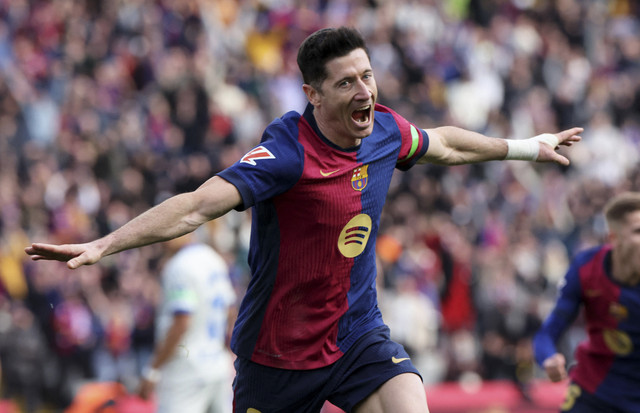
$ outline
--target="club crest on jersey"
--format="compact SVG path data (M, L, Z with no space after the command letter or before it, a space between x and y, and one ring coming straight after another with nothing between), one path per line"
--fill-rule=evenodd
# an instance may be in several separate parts
M266 147L262 146L258 146L247 153L241 158L240 163L247 163L253 166L257 165L256 164L256 160L275 159L275 157Z
M361 191L367 186L368 180L368 165L363 165L353 170L353 174L351 180L351 185L353 189L357 191Z

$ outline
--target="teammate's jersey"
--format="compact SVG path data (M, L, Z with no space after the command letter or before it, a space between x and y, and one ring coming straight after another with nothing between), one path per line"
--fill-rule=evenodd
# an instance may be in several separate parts
M581 304L583 304L588 338L577 347L575 355L577 365L568 372L572 380L584 389L604 401L625 411L640 412L640 296L640 285L632 287L622 285L614 281L611 276L611 246L607 245L590 249L581 253L575 257L565 277L556 306L534 339L534 345L536 360L541 366L545 359L557 352L555 344L577 315Z
M304 114L290 112L275 120L266 128L261 143L219 176L235 185L241 193L243 204L239 209L252 208L252 233L249 260L252 276L235 325L231 345L237 355L264 365L290 369L313 369L333 363L364 333L383 323L377 304L375 280L376 276L375 243L380 217L394 169L407 170L427 151L428 135L386 107L376 105L373 133L352 149L342 149L330 142L320 132L313 116L313 107L309 105Z
M156 331L158 339L164 338L175 314L187 313L191 315L189 327L172 360L163 367L163 380L179 381L187 379L196 371L198 377L224 376L230 368L229 352L225 350L225 336L227 325L229 307L235 302L236 296L229 279L228 268L223 259L210 246L203 244L191 244L184 247L168 261L163 271L162 279L164 298L158 317Z

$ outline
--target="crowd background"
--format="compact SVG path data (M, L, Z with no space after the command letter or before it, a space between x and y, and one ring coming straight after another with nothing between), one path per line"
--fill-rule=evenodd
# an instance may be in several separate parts
M22 251L31 241L82 242L104 235L175 192L188 191L238 159L259 141L264 126L288 110L302 110L306 104L295 60L298 45L309 34L322 26L355 25L366 36L379 89L379 101L422 127L456 125L498 137L523 138L576 126L584 127L583 141L566 151L572 162L569 167L514 161L452 167L422 166L394 175L377 245L380 261L380 307L395 336L410 352L428 384L459 380L513 380L526 395L528 382L542 374L533 364L531 338L555 299L557 281L563 276L569 259L578 249L602 241L605 230L601 207L613 193L640 187L640 6L633 0L486 0L415 1L405 0L124 0L0 0L0 362L2 370L2 397L21 399L25 410L60 409L69 404L82 382L116 380L133 389L153 346L154 315L160 292L158 274L166 255L162 244L114 255L99 265L70 271L61 263L32 263ZM228 259L240 298L249 276L246 260L250 214L234 212L208 225L211 243ZM563 345L569 359L582 330L575 328Z

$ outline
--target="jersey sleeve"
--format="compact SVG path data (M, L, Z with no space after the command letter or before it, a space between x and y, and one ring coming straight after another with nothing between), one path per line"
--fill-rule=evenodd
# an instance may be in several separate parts
M546 359L557 352L556 344L566 329L570 326L577 316L581 303L581 290L579 274L579 269L582 261L579 257L574 259L560 285L558 297L554 308L534 337L533 344L536 362L541 366Z
M411 168L427 151L429 139L426 131L410 123L408 125L409 133L402 133L403 140L399 158L396 167L401 170L405 171Z
M398 127L401 138L401 147L398 155L398 159L396 164L396 168L405 171L411 168L427 151L429 144L429 138L427 132L406 120L406 119L391 109L378 104L375 109L392 115Z
M271 123L265 130L260 144L248 152L238 161L233 165L217 174L232 184L241 192L242 204L235 209L245 210L259 202L269 199L288 190L298 181L302 174L304 163L304 150L297 140L297 125L290 119L280 118Z

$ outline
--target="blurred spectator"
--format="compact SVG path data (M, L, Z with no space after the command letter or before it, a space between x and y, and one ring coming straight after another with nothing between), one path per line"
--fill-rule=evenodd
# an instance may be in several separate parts
M22 411L33 413L40 411L44 404L43 396L45 387L47 354L49 351L41 331L35 322L33 314L19 301L11 304L4 300L2 314L2 330L0 334L0 359L2 374L2 397L16 401L22 407Z

